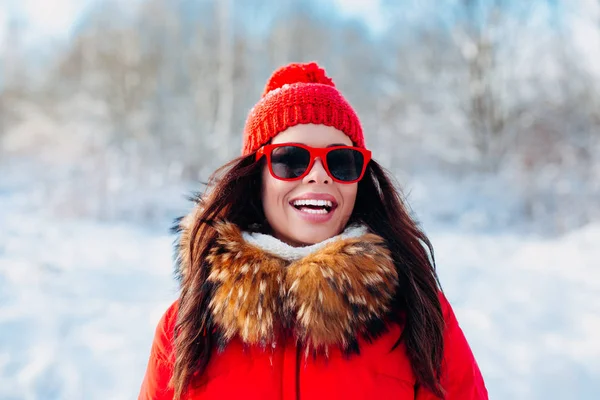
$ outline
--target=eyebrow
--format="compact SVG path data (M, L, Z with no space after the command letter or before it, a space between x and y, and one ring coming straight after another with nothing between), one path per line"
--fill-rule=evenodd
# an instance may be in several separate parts
M335 144L331 144L326 147L329 147L344 146L348 147L349 145L342 143L333 143Z

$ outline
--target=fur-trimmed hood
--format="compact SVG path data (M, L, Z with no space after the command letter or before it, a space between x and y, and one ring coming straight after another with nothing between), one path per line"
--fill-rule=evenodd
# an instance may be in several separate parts
M362 336L368 338L376 337L385 330L386 320L397 284L398 275L390 254L382 238L367 231L365 227L350 227L340 235L312 246L294 248L268 235L243 232L233 223L220 222L215 225L217 239L206 260L205 266L209 268L207 282L202 283L210 286L211 297L209 305L214 331L220 345L225 346L231 339L238 338L248 345L275 346L285 336L291 334L305 345L307 354L311 350L326 351L334 345L346 352L358 352L358 338ZM181 233L178 250L178 272L183 278L182 285L191 284L186 277L190 270L189 242L194 213L180 221Z

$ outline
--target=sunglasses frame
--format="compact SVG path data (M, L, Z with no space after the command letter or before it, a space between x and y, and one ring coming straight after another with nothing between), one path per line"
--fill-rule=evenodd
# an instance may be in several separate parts
M310 173L314 165L316 159L320 158L323 166L328 175L336 182L346 184L356 183L362 179L369 163L372 155L371 151L366 149L352 146L336 146L321 148L313 147L297 143L283 143L279 144L266 144L257 150L255 161L259 161L265 155L271 176L279 180L286 181L293 181L300 180ZM276 176L273 170L271 159L272 151L281 147L298 147L309 151L310 160L306 170L300 176L292 178L283 178ZM349 149L357 151L361 153L363 157L363 164L361 173L357 179L350 181L339 180L332 175L327 163L327 154L332 151L339 149Z

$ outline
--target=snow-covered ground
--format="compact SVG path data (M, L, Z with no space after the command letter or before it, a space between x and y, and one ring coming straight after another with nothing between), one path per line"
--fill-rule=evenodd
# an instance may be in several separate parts
M471 235L448 232L431 234L437 253L440 278L474 351L485 377L492 399L583 400L600 399L600 225L592 225L556 239L540 239L507 235Z
M176 295L176 286L171 276L171 238L166 234L149 232L131 227L81 222L67 222L45 217L29 207L31 202L22 193L4 190L0 186L0 399L37 399L41 400L94 399L133 399L140 382L155 324L160 315Z
M176 296L177 287L172 277L171 246L173 237L168 234L168 226L155 232L131 225L102 224L83 221L63 221L46 216L31 203L31 192L5 171L0 182L0 399L76 400L81 399L132 399L136 397L143 375L156 322L160 315ZM427 229L435 247L440 278L482 369L492 399L554 400L565 399L598 399L600 391L600 225L591 225L559 238L547 239L507 234L468 234L459 230Z

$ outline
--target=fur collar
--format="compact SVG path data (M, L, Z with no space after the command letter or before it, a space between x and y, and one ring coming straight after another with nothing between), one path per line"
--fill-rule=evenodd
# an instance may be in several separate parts
M350 227L340 235L318 244L301 248L294 248L268 235L243 232L234 224L223 222L216 224L217 240L205 262L209 270L207 283L212 288L208 310L220 348L236 337L246 344L275 347L284 336L291 334L305 346L306 351L327 351L334 345L347 353L358 352L358 337L370 339L385 331L385 322L398 281L398 275L390 254L381 237L367 232L364 227ZM186 254L179 254L180 261L185 260ZM189 240L183 231L181 240ZM185 248L180 244L180 251L185 253Z

